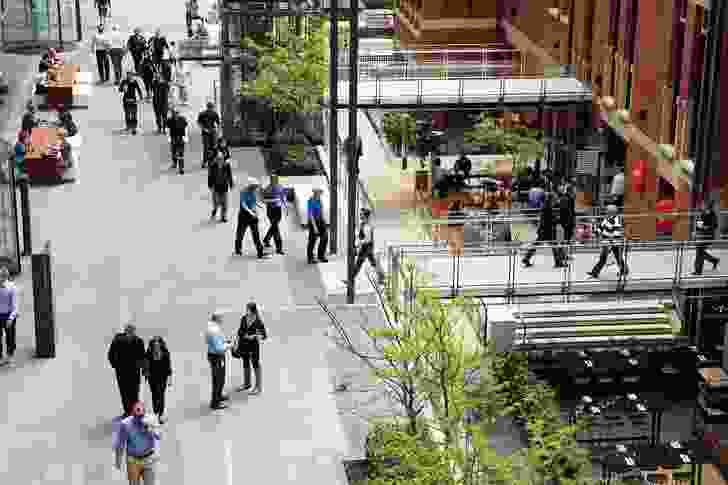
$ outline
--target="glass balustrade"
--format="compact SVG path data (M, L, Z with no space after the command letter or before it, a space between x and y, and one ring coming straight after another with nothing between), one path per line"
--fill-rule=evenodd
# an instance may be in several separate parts
M586 293L600 293L616 291L663 291L672 289L722 285L728 280L728 240L705 241L636 241L622 240L615 244L599 241L566 244L542 243L535 247L536 252L531 260L534 266L526 267L521 263L526 252L531 245L527 243L464 244L459 252L443 243L431 243L392 245L388 248L388 260L400 265L408 259L429 277L427 287L443 290L452 294L483 295L508 295ZM712 262L706 261L701 275L694 274L696 254L701 245L706 245L708 252L727 264L719 264L714 270ZM569 258L567 268L554 268L552 248L565 251ZM599 260L604 247L609 253L597 279L589 275ZM628 275L622 276L611 246L616 248L626 264Z

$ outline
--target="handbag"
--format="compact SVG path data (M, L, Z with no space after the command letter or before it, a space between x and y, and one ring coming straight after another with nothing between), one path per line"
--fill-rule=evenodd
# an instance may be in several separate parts
M242 352L240 346L240 338L238 337L237 336L233 346L231 350L231 354L233 358L239 359L242 358Z

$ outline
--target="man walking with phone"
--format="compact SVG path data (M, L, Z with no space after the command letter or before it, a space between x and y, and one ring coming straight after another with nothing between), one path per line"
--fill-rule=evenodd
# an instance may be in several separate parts
M321 195L324 191L320 188L313 188L313 194L309 199L307 205L307 222L308 232L307 259L309 264L313 264L317 263L313 256L314 248L318 239L318 252L317 250L318 262L327 263L326 252L328 241L328 226L324 217L324 212Z

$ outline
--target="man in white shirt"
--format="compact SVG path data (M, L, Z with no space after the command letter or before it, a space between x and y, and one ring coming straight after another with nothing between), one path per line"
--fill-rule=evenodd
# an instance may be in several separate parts
M114 71L115 79L114 84L118 86L120 84L123 74L122 64L125 53L126 42L126 38L120 31L119 24L113 25L110 37L110 54Z
M108 37L105 33L103 24L97 27L97 31L92 40L92 51L95 51L99 76L99 83L103 84L109 81L110 72L110 68L108 54L110 47L110 42Z

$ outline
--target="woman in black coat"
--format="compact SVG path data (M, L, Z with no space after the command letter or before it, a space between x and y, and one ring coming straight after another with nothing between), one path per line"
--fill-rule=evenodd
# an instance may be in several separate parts
M165 395L172 372L170 354L166 344L162 337L157 336L150 340L146 354L146 362L147 366L145 372L150 388L152 394L153 408L154 413L157 414L160 424L165 422L164 414L165 408Z
M537 236L537 240L532 243L530 248L525 253L522 263L525 267L532 267L531 259L536 252L536 246L546 243L553 243L556 238L556 230L555 217L553 205L553 195L547 192L541 212ZM562 268L566 266L566 262L562 253L556 245L552 245L552 251L555 268Z
M262 392L262 372L260 366L260 340L267 340L267 333L264 325L260 317L256 304L252 302L247 304L246 313L241 320L237 336L237 350L239 355L242 360L244 375L244 384L237 389L240 391L250 389L251 385L251 374L250 370L251 364L255 373L256 385L251 394L258 394Z

